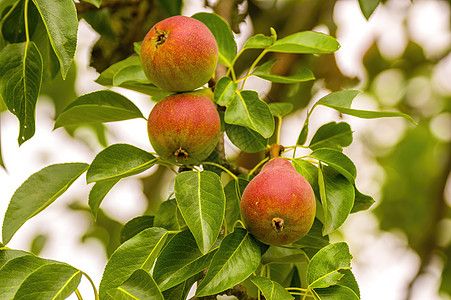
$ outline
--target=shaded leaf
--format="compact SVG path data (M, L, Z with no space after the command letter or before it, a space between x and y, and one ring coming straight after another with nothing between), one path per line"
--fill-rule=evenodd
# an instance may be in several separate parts
M124 84L125 83L132 83L151 84L144 72L142 65L129 65L131 66L126 66L115 73L113 77L113 85L116 86L120 86Z
M297 53L332 53L339 49L340 45L335 38L329 35L317 32L311 31L305 31L303 32L299 32L278 40L271 46L266 49L269 51L274 52Z
M18 229L29 219L36 215L47 207L69 188L72 183L83 173L87 170L88 165L83 163L66 163L64 164L57 164L46 167L29 177L14 193L6 211L2 229L3 243L7 244Z
M351 213L354 213L360 211L369 209L374 202L375 202L373 198L371 196L363 194L354 186L355 190L355 195L354 204L352 208Z
M357 175L357 171L355 166L351 159L339 150L325 148L321 148L312 152L309 156L317 159L320 161L325 163L337 171L341 174L353 184Z
M108 293L113 299L118 300L138 300L165 300L159 288L150 274L146 271L142 269L138 269L123 283L119 287L114 290L108 291Z
M361 118L369 119L387 117L402 117L408 120L414 124L416 124L412 117L403 113L398 112L386 111L373 111L353 109L350 108L353 99L361 92L356 90L345 90L343 91L335 92L327 95L319 100L315 105L323 105L334 109L344 114L346 114Z
M202 271L194 276L182 283L178 285L163 292L163 293L165 300L174 300L187 299L188 293L190 292L191 288L194 284L196 282L202 279L203 276Z
M344 242L338 242L327 246L318 251L313 257L310 262L307 269L307 283L309 284L309 288L325 288L337 284L344 275L338 271L351 268L351 256L348 245Z
M132 275L137 269L143 269L149 272L152 267L156 258L164 244L167 238L168 234L166 230L161 228L153 227L142 231L119 246L110 258L105 268L99 288L99 293L100 299L111 299L107 292L113 291Z
M156 282L163 291L173 287L187 280L208 267L213 257L217 250L216 248L204 254L199 250L195 239L191 232L188 230L184 230L173 237L164 248L156 261L153 273Z
M181 14L181 10L183 5L182 0L158 0L159 5L160 5L168 16L180 15Z
M287 299L290 300L295 298L282 286L280 284L265 277L257 276L251 278L251 280L261 291L266 300L285 300Z
M89 194L88 203L91 210L92 216L93 214L94 219L97 219L97 213L101 203L105 197L108 193L114 186L119 180L120 179L113 179L111 180L107 180L95 183L95 184L92 188Z
M213 245L217 238L222 225L225 211L225 195L218 175L210 171L204 171L200 172L194 171L188 171L177 174L174 187L176 200L180 211L188 227L193 234L198 246L202 253L206 253Z
M215 254L205 277L196 290L196 296L200 297L203 296L218 293L232 287L246 279L256 270L260 263L261 253L260 243L255 240L245 229L239 228L235 228L234 232L228 235L223 239L219 248Z
M50 264L45 264L37 269L28 276L22 283L14 296L14 299L33 300L61 299L65 299L75 291L80 282L82 274L80 270L78 270L71 266L60 263L48 263Z
M109 90L102 90L83 95L78 98L68 105L58 116L55 122L54 128L60 128L58 127L95 123L111 122L139 118L144 118L140 110L128 99L122 95Z
M367 20L368 20L375 10L379 4L380 2L380 0L358 0L360 7L362 13Z
M154 222L154 226L164 228L171 231L178 231L182 229L182 228L186 226L185 222L179 210L178 209L177 204L175 199L170 199L161 203L159 208L155 215Z
M351 288L344 286L338 285L334 285L336 286L331 286L327 288L323 288L315 289L315 291L319 298L319 300L358 300L360 299Z
M357 296L360 300L360 290L357 282L354 275L350 269L346 269L338 271L345 276L340 279L338 284L341 286L344 286L350 288Z
M265 138L269 138L274 132L274 119L266 103L259 99L257 91L244 91L236 93L226 110L225 115L225 122L229 124L241 125L259 133Z
M129 221L125 224L121 231L120 238L121 243L123 243L137 234L145 229L153 227L154 220L154 216L150 216L144 215L146 216L140 216L136 217Z
M294 107L293 104L286 102L275 102L271 103L268 103L268 106L270 110L272 115L276 117L283 117L287 115L292 111Z
M225 66L230 67L232 66L232 62L236 55L237 51L237 46L232 32L228 23L224 19L219 16L215 14L202 12L193 15L192 17L204 23L210 30L213 34L216 40L218 46L219 54L219 62Z
M282 83L287 84L308 81L316 79L313 74L310 70L306 68L302 68L293 75L287 76L278 75L271 73L271 69L274 64L278 60L271 60L266 62L253 71L252 74L263 79L273 82L278 83Z
M0 54L0 95L10 112L14 114L19 120L19 134L18 141L20 145L34 135L35 131L35 112L37 97L38 97L42 81L43 67L42 59L39 51L34 42L25 42L9 44L3 48Z
M264 265L277 263L275 264L289 264L301 262L306 262L307 260L306 255L302 249L287 248L275 246L270 246L269 248L261 258L261 263Z
M248 153L253 153L267 149L266 148L268 143L268 139L264 137L257 132L246 127L237 125L226 124L226 132L227 136L233 144L241 150Z
M228 182L224 189L226 200L225 220L227 231L233 229L236 221L241 219L240 207L241 197L242 194L249 181L243 178L238 177L238 183L235 179Z
M321 249L329 244L329 236L327 235L323 235L322 233L323 229L323 225L316 217L313 224L313 225L309 232L308 231L307 235L302 238L294 243L295 245L303 247L308 247L317 249Z
M80 1L90 3L92 4L98 8L99 8L102 2L102 0L82 0Z
M48 36L55 53L59 60L63 79L65 78L74 57L77 44L78 20L74 1L70 0L61 0L57 1L49 0L32 0L39 12L47 30Z
M153 166L157 160L153 155L143 150L128 144L114 144L98 153L91 164L87 172L87 182L89 183L103 180L118 179L134 175L142 172Z
M321 148L329 148L341 150L343 147L347 147L351 144L353 139L352 134L353 133L349 124L345 122L331 122L321 126L317 131L313 137L310 143L309 148L315 150Z
M216 84L214 92L214 98L215 102L222 106L228 106L229 104L233 99L233 97L237 89L237 83L233 82L233 80L229 77L223 76L225 77L220 78L218 82Z

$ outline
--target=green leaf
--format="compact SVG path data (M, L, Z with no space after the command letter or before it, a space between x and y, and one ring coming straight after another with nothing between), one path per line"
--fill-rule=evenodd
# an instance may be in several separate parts
M265 138L271 137L274 131L274 119L266 103L259 99L257 91L242 91L237 93L236 93L225 112L225 123L244 126L259 133Z
M251 278L251 280L258 288L262 293L266 300L290 300L295 298L282 286L282 285L265 277L256 276Z
M74 57L77 43L78 22L77 13L75 6L74 1L70 0L61 0L57 1L51 0L32 0L38 10L45 25L50 41L55 53L59 60L63 79L65 78Z
M350 288L357 296L359 300L360 298L360 290L357 282L354 275L350 269L346 269L338 271L345 276L340 279L338 284L341 286L347 287Z
M263 265L272 264L289 264L303 262L307 262L307 257L303 250L301 249L287 248L275 246L270 246L269 248L261 258L261 262Z
M368 119L387 117L402 117L408 120L414 124L416 124L412 117L406 114L398 112L386 111L373 111L353 109L350 108L353 100L360 92L356 90L345 90L343 91L335 92L327 95L319 100L315 105L321 105L329 107L334 109L344 114L346 114L361 118Z
M34 42L25 42L21 43L8 44L0 53L0 95L11 113L12 113L18 118L20 125L18 141L20 145L34 135L35 129L35 112L37 97L38 97L42 81L43 67L42 59L39 51Z
M186 226L185 222L179 210L178 209L177 204L175 199L170 199L161 203L159 209L155 215L154 222L154 226L164 228L171 231L178 231L182 229L182 228Z
M359 1L360 8L364 17L368 20L375 10L379 4L380 2L380 0L359 0L358 3Z
M191 288L194 284L196 282L202 279L203 277L202 271L194 276L180 284L165 291L163 293L165 300L174 300L187 299L188 293L190 292Z
M136 118L144 118L140 110L128 99L120 94L107 90L102 90L83 95L79 97L71 103L60 113L55 122L54 129L65 126L80 125L84 124L110 122L126 120Z
M271 103L268 103L268 106L270 110L272 115L276 117L283 117L289 114L293 109L293 105L292 103L284 102L275 102Z
M49 262L49 261L36 257L32 255L25 255L9 260L0 270L0 278L3 278L0 282L0 294L3 299L13 299L16 292L21 284L30 274L43 265Z
M101 203L105 197L108 193L114 186L119 180L120 179L114 179L112 180L107 180L95 183L89 194L89 198L88 203L91 210L91 212L95 220L97 219L97 213Z
M137 234L142 231L148 228L154 227L153 222L154 224L154 216L143 215L145 216L140 216L136 217L129 221L125 224L121 231L120 239L121 243L123 243Z
M69 265L61 263L48 263L50 264L45 264L37 269L28 276L22 283L14 296L14 299L33 300L62 299L65 299L75 291L81 281L82 272Z
M118 300L138 300L165 300L159 288L152 277L149 273L142 269L138 269L123 283L117 288L113 290L108 291L108 293L113 299Z
M1 141L1 124L0 126L0 165L6 172L6 167L4 163L2 152ZM0 102L2 101L0 98Z
M131 65L123 68L114 74L113 81L113 85L116 86L120 86L124 84L125 83L132 83L151 84L144 72L142 65Z
M304 145L305 141L306 142L308 135L308 117L305 121L300 133L297 140L296 145Z
M15 258L27 255L33 255L29 252L19 250L15 250L4 247L4 244L1 249L0 247L0 268L2 268L6 263Z
M85 11L81 14L79 14L79 18L83 18L96 32L102 36L102 38L106 38L110 40L114 40L115 36L114 31L112 27L112 21L111 10L107 8L101 8L103 9L93 10L95 9Z
M268 139L264 137L255 131L243 126L236 125L226 124L226 133L231 142L237 147L241 150L248 153L253 153L261 151L266 149L268 143Z
M345 178L349 180L349 182L354 183L355 179L357 175L357 171L355 166L353 162L345 154L338 150L325 148L321 148L312 152L309 156L317 159L320 161L325 163L342 174Z
M328 245L329 245L329 236L327 235L323 235L322 233L323 229L323 225L316 217L315 219L312 227L310 230L307 235L302 238L294 243L296 246L305 247L315 248L316 249L320 249Z
M98 8L99 8L102 2L102 0L82 0L80 1L90 3L92 4Z
M168 16L172 16L179 15L181 14L181 10L183 5L182 0L158 0L159 5L160 5Z
M154 227L142 231L119 246L114 252L110 258L105 268L99 288L99 295L101 300L106 299L113 299L108 296L108 292L113 291L132 275L137 269L143 269L147 271L150 271L158 254L165 243L168 235L167 230L160 228Z
M374 202L375 202L373 198L371 196L363 194L354 186L355 192L355 196L353 208L352 207L351 213L353 213L369 209Z
M89 183L104 180L125 178L142 172L153 166L157 160L153 155L143 150L128 144L114 144L98 153L91 164L87 172L87 182Z
M25 1L19 0L10 9L7 13L9 15L0 14L3 18L3 24L1 24L1 29L3 36L5 40L11 43L15 43L24 42L27 40L25 28L25 20L24 15ZM36 28L39 16L37 12L32 3L28 2L27 21L29 36L32 36Z
M353 133L349 124L345 122L331 122L321 126L317 131L313 137L310 143L309 148L315 150L321 148L330 148L339 150L350 145L353 139L352 134Z
M360 297L356 295L354 291L350 288L345 286L337 285L333 286L331 286L327 288L323 288L315 289L315 291L319 298L319 300L360 300Z
M246 279L256 270L260 263L261 255L261 249L259 243L244 229L236 227L234 232L228 235L223 239L219 248L215 254L205 277L198 287L195 295L199 297L207 295L215 294L230 288Z
M271 36L266 36L262 34L257 34L249 38L245 43L243 47L243 49L264 49L269 47L274 44L274 43L277 39L277 35L274 29L272 27L271 30Z
M349 269L351 268L351 261L352 257L349 251L348 245L344 242L338 242L327 246L318 251L313 257L310 262L307 269L307 282L310 288L325 288L337 284L344 275L339 272L340 270Z
M314 165L311 163L300 158L297 158L292 161L293 165L298 173L304 177L307 180L314 190L317 190L318 184L318 168Z
M219 16L215 14L209 13L198 13L192 16L192 17L204 23L210 30L213 34L216 40L218 46L219 54L219 62L225 66L230 67L232 66L232 62L236 55L237 51L237 46L231 29L228 23L224 19Z
M3 243L6 244L10 241L15 232L29 219L36 215L47 207L69 188L72 183L88 168L88 165L83 163L66 163L64 164L57 164L46 167L29 177L14 193L6 211L2 229Z
M160 254L155 264L153 275L158 285L163 291L173 287L185 281L209 266L213 256L216 252L218 248L215 248L205 254L202 254L199 249L192 233L188 230L184 230L173 237L164 248Z
M302 68L292 75L288 76L277 75L271 73L271 69L274 64L278 60L271 60L266 62L253 71L252 74L263 79L273 82L278 83L282 83L287 84L308 81L316 79L313 74L310 70L306 68Z
M139 56L135 55L134 55L127 58L112 65L102 72L99 76L95 81L99 84L106 86L112 86L113 84L113 79L115 74L122 69L129 66L137 66L141 65L141 61Z
M237 83L236 83L229 77L223 76L225 77L220 78L218 82L216 84L214 92L214 98L215 102L222 106L228 106L229 104L232 100L235 93L237 89Z
M227 231L232 230L234 226L236 221L241 219L240 207L241 197L242 194L249 181L243 178L238 177L238 183L235 179L228 182L224 189L226 200L225 220L225 224Z
M318 169L318 179L322 205L325 219L323 231L323 235L329 234L339 228L345 221L351 212L354 202L355 195L353 186L347 179L330 167L322 166L324 167Z
M314 53L318 54L325 53L332 53L338 50L340 46L336 39L329 35L317 32L311 31L306 31L302 32L299 32L278 40L271 46L266 49L269 51L274 52L297 53Z
M206 253L214 244L221 228L225 212L225 195L218 175L210 171L204 171L200 172L194 171L187 171L178 174L176 178L174 187L176 200L180 211L188 227L193 234L199 248L202 253Z

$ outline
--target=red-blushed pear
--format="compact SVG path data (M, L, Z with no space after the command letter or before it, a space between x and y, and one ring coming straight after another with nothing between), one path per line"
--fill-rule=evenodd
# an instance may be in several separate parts
M152 83L164 90L177 92L192 91L202 86L210 80L216 68L218 59L218 47L215 39L213 35L206 25L196 19L184 16L173 16L159 22L152 27L145 37L142 43L140 53L143 68L146 75Z
M150 141L154 149L159 155L163 159L170 162L186 165L193 165L198 164L209 156L218 142L221 129L220 117L213 102L213 93L208 89L204 89L199 91L175 94L168 96L156 104L151 111L148 120L148 133Z
M312 226L314 221L316 210L315 196L312 188L305 178L298 173L290 162L285 159L279 157L271 160L265 164L260 173L249 182L243 193L241 203L241 215L248 231L256 238L265 244L274 245L285 245L296 241L306 235Z

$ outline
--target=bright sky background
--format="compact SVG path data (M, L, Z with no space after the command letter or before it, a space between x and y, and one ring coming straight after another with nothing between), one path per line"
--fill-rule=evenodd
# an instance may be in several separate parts
M401 54L406 44L405 33L401 25L406 12L412 16L408 32L419 43L425 47L427 55L435 55L446 47L451 41L449 30L450 13L446 4L439 1L418 1L411 8L409 0L393 0L388 3L390 9L379 7L368 23L362 16L356 0L344 0L337 3L335 20L340 28L336 35L342 47L336 54L337 61L345 74L365 79L361 58L369 44L376 38L384 55L395 57ZM377 221L370 213L362 212L350 216L344 227L345 239L350 245L353 256L353 269L360 287L362 300L402 300L405 286L416 272L419 260L415 254L407 249L407 243L403 235L377 232ZM0 170L0 224L13 193L30 175L51 164L69 162L90 162L101 149L97 145L95 151L89 151L84 144L67 136L62 128L52 131L54 114L52 104L40 97L37 107L37 128L35 136L19 148L17 143L18 122L12 114L6 113L1 114L1 138L3 155L8 171ZM79 243L80 236L84 233L89 221L85 215L68 210L66 205L76 199L86 202L91 185L87 186L83 175L68 191L46 210L26 223L7 246L16 249L27 249L35 232L48 234L50 238L41 256L66 262L88 273L94 280L98 288L106 260L103 248L97 241L90 239L84 244ZM145 202L140 182L134 179L127 179L120 182L108 195L101 207L112 217L124 222L144 212ZM76 55L78 69L77 92L82 94L103 88L92 81L98 76L93 70L87 67L89 59L89 48L98 36L82 21L79 28L79 42ZM383 174L380 168L372 164L370 156L360 144L354 143L347 151L358 167L358 183L362 192L369 193L377 200L379 191L376 182L381 182ZM128 143L150 151L145 120L132 120L110 124L109 143ZM415 288L415 300L430 300L441 299L436 294L439 274L433 270L430 275L425 275ZM301 112L284 121L281 144L294 145L297 136L291 134L288 128L299 128L306 112ZM355 139L359 140L363 134L384 126L381 122L346 118L355 132ZM381 140L396 142L407 125L405 120L384 120L386 126L399 129L385 133L379 129ZM336 114L325 108L317 108L311 119L312 128L317 128L326 121L336 120ZM116 89L132 99L146 116L153 105L146 96L133 92ZM202 0L190 0L185 7L184 15L190 15L202 9ZM355 107L375 108L373 100L362 97ZM86 299L92 299L89 285L84 278L80 289ZM268 84L261 86L262 81L248 82L262 94L269 89ZM449 80L451 73L451 58L447 65L441 67L442 76ZM251 32L245 28L239 41L245 40ZM94 140L90 132L77 132L82 135ZM444 89L449 88L449 81L441 83Z

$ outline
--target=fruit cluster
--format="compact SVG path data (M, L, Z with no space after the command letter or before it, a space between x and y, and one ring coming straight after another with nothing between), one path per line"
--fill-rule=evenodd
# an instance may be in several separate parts
M165 98L155 105L148 118L148 133L150 141L154 149L164 160L185 165L193 165L198 164L209 156L218 142L221 128L219 115L213 102L213 93L208 89L202 89L194 91L208 82L214 73L218 60L218 48L215 38L206 25L196 19L184 16L174 16L161 21L154 25L146 35L141 46L140 55L144 72L151 82L161 89L175 93Z

